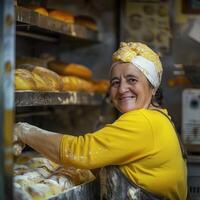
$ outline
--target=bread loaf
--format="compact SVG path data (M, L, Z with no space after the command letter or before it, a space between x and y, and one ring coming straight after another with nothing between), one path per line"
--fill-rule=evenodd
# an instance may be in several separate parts
M49 12L49 16L58 20L62 21L66 23L70 23L70 24L74 23L74 17L70 12L58 10L54 10Z
M91 79L92 75L92 71L87 67L83 65L72 63L68 64L58 61L52 61L48 63L48 68L56 72L61 75L65 76L69 75L73 76L77 76L81 78L87 79Z
M40 14L46 16L48 16L48 12L45 8L38 6L30 5L25 7L29 8L27 9L31 9Z
M26 186L33 185L31 184L37 183L42 180L43 180L43 176L39 173L35 171L31 171L33 172L27 172L22 175L18 175L14 177L14 181L23 187Z
M92 17L83 15L79 15L75 16L75 23L86 27L95 31L97 31L97 24L96 22Z
M93 92L94 90L92 82L82 79L78 77L72 76L63 76L62 79L64 84L63 87L63 91L78 91Z
M16 91L17 90L35 90L36 88L36 84L34 80L33 76L31 72L25 69L16 69L15 71L14 82Z
M35 81L37 89L37 90L46 91L58 91L62 90L63 86L63 84L62 80L60 76L54 72L45 68L36 66L32 71L33 77Z
M104 93L108 92L110 83L109 82L108 80L97 80L99 81L94 81L93 84L94 84L94 88L95 92L100 93Z

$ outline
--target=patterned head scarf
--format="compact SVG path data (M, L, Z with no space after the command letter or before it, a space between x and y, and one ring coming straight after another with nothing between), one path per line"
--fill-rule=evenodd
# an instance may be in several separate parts
M136 42L128 42L130 43L121 42L120 45L119 49L115 52L113 54L113 58L112 56L113 61L113 65L111 66L111 70L117 61L118 62L126 62L134 64L146 77L150 82L156 90L159 86L161 82L162 74L163 70L162 65L159 58L159 55L157 54L145 44Z

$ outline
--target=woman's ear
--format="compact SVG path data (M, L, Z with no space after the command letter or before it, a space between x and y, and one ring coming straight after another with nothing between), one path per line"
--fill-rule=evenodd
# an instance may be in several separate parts
M110 86L106 94L106 98L108 101L109 102L112 104L113 103L110 95Z

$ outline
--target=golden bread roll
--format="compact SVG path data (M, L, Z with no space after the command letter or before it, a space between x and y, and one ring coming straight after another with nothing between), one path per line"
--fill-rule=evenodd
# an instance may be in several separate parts
M27 172L22 175L18 175L14 177L14 182L15 182L22 186L22 187L31 185L35 183L37 183L43 180L43 176L39 173L35 171L31 171L33 172Z
M87 67L83 65L72 63L68 64L58 61L52 61L48 63L48 68L56 72L61 75L65 76L69 75L73 76L77 76L81 78L87 79L91 79L92 75L92 71Z
M66 11L56 10L51 11L49 12L49 16L58 20L68 23L74 23L74 17L70 12Z
M77 15L79 16L75 16L75 23L86 27L95 31L97 31L97 24L96 22L92 17L83 15Z
M25 163L24 164L28 166L31 169L33 169L41 167L46 167L49 171L53 171L57 169L60 166L46 158L40 157L35 157L37 158L32 158L32 159Z
M29 5L30 6L26 6L26 8L33 10L38 13L45 16L48 16L48 11L44 8L39 6Z
M34 80L33 76L31 72L25 69L16 69L15 72L14 77L14 81L15 89L18 90L35 90L36 88L36 84Z
M110 83L109 82L108 80L97 80L99 81L94 81L93 85L94 83L95 92L100 93L104 93L108 92Z
M54 72L48 69L42 67L36 66L32 71L33 77L35 81L37 89L37 90L46 91L58 91L62 90L63 84L62 80L60 76Z
M62 79L64 84L63 87L63 91L78 91L93 92L94 90L92 82L88 81L84 79L78 78L80 77L70 76L63 76Z

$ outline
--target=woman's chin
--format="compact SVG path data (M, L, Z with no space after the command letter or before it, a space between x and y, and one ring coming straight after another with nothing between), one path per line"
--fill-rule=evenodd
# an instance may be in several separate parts
M122 113L124 113L138 109L136 106L132 106L130 107L120 107L118 110Z

